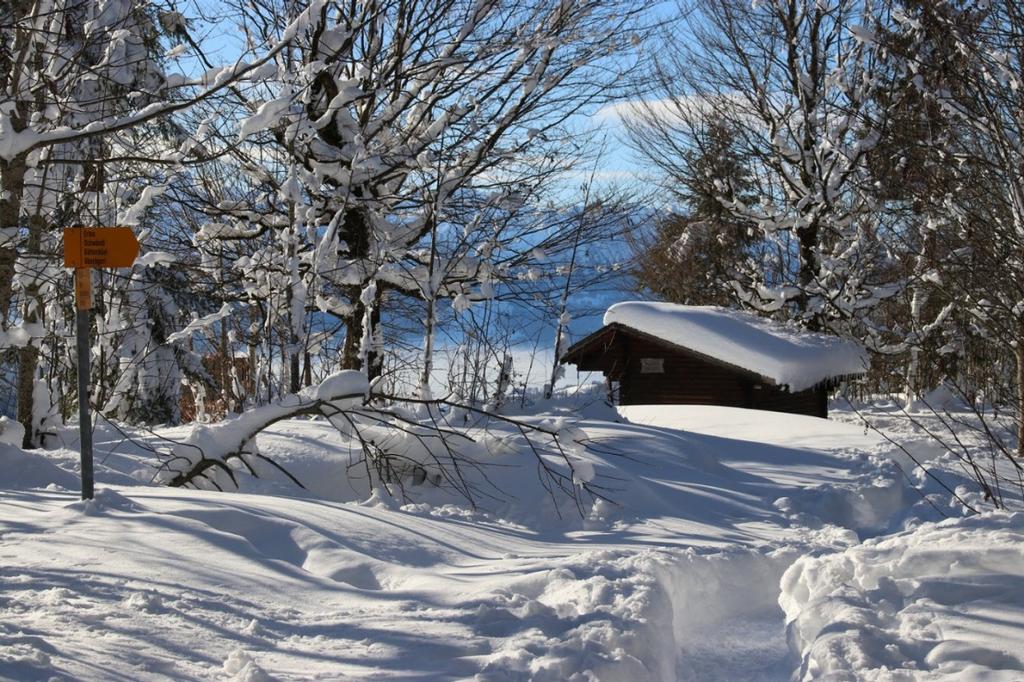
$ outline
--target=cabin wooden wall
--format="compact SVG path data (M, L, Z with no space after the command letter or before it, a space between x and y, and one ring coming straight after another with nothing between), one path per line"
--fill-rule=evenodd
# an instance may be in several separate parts
M620 400L622 405L639 404L697 404L722 405L744 407L747 401L746 392L739 376L727 368L709 363L697 357L676 352L644 339L633 337L627 337L623 339L624 371L620 379ZM641 362L644 358L663 359L664 373L641 373Z
M827 417L827 391L824 387L814 388L794 393L783 391L775 387L765 387L759 391L754 391L754 398L750 407L764 410L822 417Z
M582 371L602 371L610 381L618 383L618 403L624 405L649 404L698 404L740 407L823 417L827 417L827 390L824 386L794 393L782 390L771 384L761 383L752 375L675 348L665 346L651 339L619 330L607 330L605 335L571 360ZM644 359L662 360L663 373L643 372Z
M620 403L624 405L645 404L699 404L741 407L823 417L827 416L827 395L824 387L791 393L769 384L762 384L748 376L690 354L667 348L644 338L621 335L610 350L616 355L616 365L622 368L613 379L619 381ZM641 362L645 359L663 359L663 373L643 373Z

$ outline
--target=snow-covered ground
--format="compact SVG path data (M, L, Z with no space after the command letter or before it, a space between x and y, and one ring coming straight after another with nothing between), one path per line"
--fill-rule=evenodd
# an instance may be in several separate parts
M908 427L898 435L938 469L936 478L923 476L896 448L840 411L833 420L715 407L648 407L585 410L586 461L612 502L597 502L575 516L572 505L552 503L524 453L501 451L488 476L508 494L472 509L426 484L413 504L365 492L364 484L347 468L352 448L324 421L297 419L278 423L260 438L260 450L281 462L310 488L301 492L281 477L245 480L242 494L153 487L140 450L111 430L98 430L99 495L93 502L77 501L74 448L34 455L0 444L0 678L20 680L276 679L719 680L846 679L1024 679L1024 515L998 512L967 516L944 489L969 483ZM551 407L555 418L579 412L565 403Z

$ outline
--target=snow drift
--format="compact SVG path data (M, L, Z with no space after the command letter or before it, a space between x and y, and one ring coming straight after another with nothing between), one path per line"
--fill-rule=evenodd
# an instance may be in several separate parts
M444 486L420 485L407 502L370 489L348 469L345 436L323 419L286 419L255 436L260 451L276 457L311 485L300 491L269 468L257 478L238 471L243 493L145 486L138 445L100 427L97 432L98 499L81 503L73 491L76 451L34 453L0 448L0 554L0 679L161 679L234 680L357 678L520 680L785 680L798 665L805 677L832 670L842 680L893 664L892 651L904 652L907 677L962 672L1004 675L1020 668L1012 642L1021 629L1021 517L1004 515L933 524L887 536L904 519L935 511L910 491L915 480L886 459L888 446L859 427L815 418L726 408L633 406L619 413L593 405L572 432L587 439L588 451L577 453L611 501L595 499L579 515L571 505L553 505L525 445L503 432L479 443L478 457L505 494L473 508ZM552 413L532 418L553 426L582 407L551 404ZM942 633L926 629L925 605Z
M914 530L870 541L835 554L801 558L783 575L780 602L786 614L793 649L801 655L800 679L951 679L1021 680L1024 676L1024 576L1024 514L991 514L924 525Z

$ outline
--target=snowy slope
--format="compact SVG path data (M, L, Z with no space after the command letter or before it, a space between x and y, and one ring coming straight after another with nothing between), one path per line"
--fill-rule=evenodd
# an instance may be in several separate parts
M998 514L925 525L908 532L871 541L832 555L800 558L783 576L781 603L787 614L794 643L803 654L801 677L808 680L828 676L837 679L876 677L886 679L953 679L1024 680L1024 524L1024 514Z
M913 599L937 591L915 587L915 564L898 559L932 542L929 529L962 539L954 548L964 567L947 572L961 604L973 598L978 616L956 621L958 644L931 655L918 643L911 660L934 676L1013 663L1012 642L1020 609L1011 601L997 614L1006 625L988 629L983 618L1013 586L1011 549L978 571L961 561L970 547L984 547L991 529L1007 547L1020 547L1019 516L945 521L918 493L957 515L940 493L898 468L885 442L852 424L724 408L629 407L622 414L594 408L582 425L592 443L588 458L613 502L588 507L586 517L557 516L528 465L517 470L503 457L494 473L511 494L473 511L438 489L411 505L376 495L367 501L359 483L334 474L347 462L346 445L320 421L289 420L259 438L261 451L278 456L312 488L299 497L281 481L252 479L242 495L146 486L143 464L121 437L100 433L100 496L92 503L77 502L68 474L78 457L71 449L39 455L4 450L0 502L0 679L420 679L783 680L794 670L857 669L858 659L832 654L837 620L845 594L856 589L867 609L882 609L877 585L889 571L907 599L886 624L885 636L895 640L921 612ZM872 628L850 625L842 634L853 644L879 635ZM963 586L986 574L992 590L972 592ZM832 565L879 566L873 573L830 569ZM941 559L922 564L942 583ZM579 409L555 406L556 415ZM934 641L917 632L915 642Z

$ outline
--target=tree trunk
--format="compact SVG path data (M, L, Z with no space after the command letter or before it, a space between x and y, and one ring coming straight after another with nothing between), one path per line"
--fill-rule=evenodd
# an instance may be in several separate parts
M29 449L36 447L36 431L33 416L33 392L38 361L36 349L31 346L27 346L18 349L17 411L17 417L24 429L22 448Z
M290 384L289 389L292 394L298 393L301 389L301 380L300 357L299 352L295 351L291 353L290 358L289 376Z
M290 365L287 340L289 335L279 330L278 335L279 347L281 359L280 371L278 379L278 399L280 399L286 394L289 384L287 376L290 369Z
M6 328L8 315L12 298L14 266L16 258L16 252L14 248L9 246L0 247L0 329Z
M420 378L419 393L419 397L426 398L430 396L430 389L429 389L433 366L434 339L436 306L436 298L431 291L431 296L427 302L426 328L424 338L423 365Z
M364 368L369 380L377 379L382 373L382 368L383 358L376 350L376 344L372 344L367 356L367 361L368 367ZM380 333L382 297L383 292L378 288L371 313L371 329L374 334Z
M1016 359L1017 396L1018 400L1017 421L1017 435L1018 439L1017 454L1019 460L1024 462L1024 326L1018 332L1018 344L1015 355Z
M23 448L30 449L39 445L37 426L34 419L34 391L39 355L38 348L31 343L18 350L17 407L17 418L24 428ZM41 321L43 303L40 297L38 284L33 283L24 291L23 322L26 326L35 324ZM36 263L42 263L41 248L44 222L37 214L29 220L29 232L26 256L35 259Z
M219 324L219 353L221 361L220 370L221 399L223 403L226 415L234 412L233 405L233 392L232 379L234 359L230 351L228 342L227 325L225 321L221 320Z
M17 227L19 225L25 173L26 169L24 157L18 156L10 161L0 160L0 229ZM14 267L17 253L13 245L0 246L0 328L6 328L6 322L13 296Z
M253 403L258 403L259 379L259 365L257 355L257 346L255 342L255 337L250 337L249 341L248 358L248 380L244 382L245 392L243 396L239 396L239 410L244 409L246 395Z
M817 252L818 242L818 226L816 222L812 222L811 224L796 231L799 241L800 262L799 277L800 294L795 300L804 318L804 324L810 331L822 331L824 326L820 311L809 315L809 310L811 297L809 292L817 277L819 268Z
M346 335L342 351L341 364L341 369L361 369L361 362L359 356L359 347L362 334L363 305L357 304L354 311L345 319Z
M353 312L345 319L346 336L342 351L341 368L348 369L363 370L371 380L381 375L381 359L376 351L371 348L367 354L367 367L363 367L360 357L360 346L364 331L363 326L363 320L366 311L364 306L359 299L359 290L352 297L354 304ZM370 317L371 321L371 332L376 333L379 328L381 316L381 291L377 292Z

